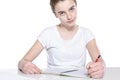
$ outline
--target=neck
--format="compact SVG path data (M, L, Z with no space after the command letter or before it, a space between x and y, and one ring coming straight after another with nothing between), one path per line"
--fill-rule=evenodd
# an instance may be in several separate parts
M59 24L59 26L60 28L68 31L72 31L76 29L75 28L78 26L76 24L72 26L65 26L61 24Z

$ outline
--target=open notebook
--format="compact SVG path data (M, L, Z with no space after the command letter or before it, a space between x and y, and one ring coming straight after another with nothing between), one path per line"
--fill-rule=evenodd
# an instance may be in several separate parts
M48 69L43 69L42 72L44 74L53 74L65 76L78 77L83 78L87 78L87 73L85 69L67 69L53 68L46 68Z

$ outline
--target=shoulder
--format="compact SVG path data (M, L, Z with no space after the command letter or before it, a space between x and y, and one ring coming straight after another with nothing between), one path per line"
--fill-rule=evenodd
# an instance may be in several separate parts
M89 28L83 27L79 27L80 31L80 33L87 35L88 34L93 34L93 33Z
M42 31L53 31L55 28L55 26L51 26L46 28Z
M38 36L38 40L45 45L50 39L51 37L54 33L53 34L55 26L52 26L48 27L42 30L44 31L40 32L40 34Z
M42 30L43 31L39 33L41 34L46 34L53 33L55 30L55 26L52 26L48 27Z
M92 31L88 28L80 26L80 30L84 32L88 31Z

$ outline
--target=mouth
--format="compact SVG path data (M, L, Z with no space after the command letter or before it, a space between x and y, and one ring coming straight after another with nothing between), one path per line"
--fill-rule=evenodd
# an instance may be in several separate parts
M71 21L67 21L67 23L73 23L75 21L73 20L69 20Z

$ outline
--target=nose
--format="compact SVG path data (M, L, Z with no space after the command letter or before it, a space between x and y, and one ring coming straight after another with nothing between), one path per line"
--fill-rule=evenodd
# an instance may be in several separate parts
M69 12L66 14L66 16L67 20L71 20L72 16Z

